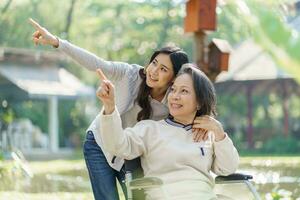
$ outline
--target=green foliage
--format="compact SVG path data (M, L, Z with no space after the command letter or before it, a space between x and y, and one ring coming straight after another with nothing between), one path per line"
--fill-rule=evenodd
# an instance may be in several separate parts
M279 200L283 198L283 196L275 192L273 192L271 193L272 199L273 200Z
M4 153L1 149L0 152L0 164L2 160L3 162L4 158ZM0 168L1 168L1 167L0 166Z
M60 122L59 127L60 136L59 140L61 146L71 145L77 147L81 146L81 144L86 133L85 129L86 130L90 122L86 115L84 110L85 108L85 103L80 101L75 101L65 100L59 102L59 117L60 115L59 124Z
M288 72L296 78L300 83L300 40L299 33L288 26L286 20L287 16L280 8L280 4L285 1L264 1L252 0L240 1L230 0L225 5L217 7L218 18L220 19L218 25L218 31L212 34L210 37L220 37L229 40L233 45L251 37L268 52L282 69Z
M281 188L280 188L277 187L273 188L272 192L267 194L268 198L266 199L277 200L292 200L297 198L297 194L295 194L292 192L288 190Z
M49 50L49 47L40 46L36 47L32 44L31 37L33 29L26 20L31 17L37 20L41 25L45 26L48 30L62 38L67 38L75 44L88 50L108 60L117 60L144 65L148 62L149 57L153 50L163 46L169 43L174 43L182 47L192 56L192 38L183 34L184 3L179 4L168 0L154 1L135 2L128 0L120 1L102 0L76 1L70 28L67 34L64 29L67 22L67 12L71 1L64 1L59 3L55 0L44 1L37 1L23 0L18 2L13 1L5 15L1 17L0 12L0 46L6 46L26 48L43 49ZM95 84L97 79L88 74L86 70L78 67L71 66L73 72L86 82L91 84ZM4 6L4 2L0 3L0 9ZM18 12L12 11L17 9ZM55 16L52 15L55 11Z
M48 131L48 107L47 100L29 100L27 101L23 101L21 102L17 101L13 101L9 102L12 109L16 118L27 118L31 120L33 124L39 126L37 127L41 128L42 132L47 133Z
M193 36L183 34L183 21L185 14L185 5L182 1L156 0L141 1L123 0L98 0L76 1L69 32L64 31L67 23L67 15L71 1L41 0L13 0L4 14L3 10L8 0L2 0L0 4L0 46L5 46L46 50L51 50L51 48L42 46L37 47L32 44L31 37L33 29L26 20L31 16L53 33L62 38L67 38L72 42L108 60L116 60L144 65L148 62L149 57L153 50L169 43L174 43L180 46L192 57L193 51ZM286 2L274 0L265 1L251 0L239 1L231 0L217 6L218 22L218 30L208 36L209 38L216 37L228 40L233 45L251 37L269 53L283 69L289 72L300 80L300 43L299 34L290 28L285 21L286 15L280 8L280 4ZM264 141L282 132L283 117L280 98L276 97L266 97L258 96L254 97L253 124L255 128L255 140ZM247 124L246 118L247 114L246 100L241 90L241 94L235 96L229 95L219 96L218 110L220 118L226 129L239 143L241 148L245 146L245 135ZM89 122L84 114L84 104L80 102L63 101L59 103L60 139L62 145L66 143L62 138L68 138L75 134L83 136ZM40 101L15 102L9 101L9 107L0 111L1 119L8 123L15 118L25 117L30 119L41 128L43 132L47 132L48 117L47 112L47 103ZM61 64L86 83L96 86L98 81L97 77L87 70L73 64ZM290 121L293 133L298 133L297 124L300 118L299 109L299 99L295 97L290 108Z
M68 100L59 100L59 128L60 146L75 145L80 146L82 141L85 134L85 131L89 124L89 120L85 113L85 103L80 101ZM48 133L48 100L31 100L19 102L10 100L5 108L2 106L0 110L0 120L5 123L5 127L16 119L26 118L30 120L33 124L41 129L43 133ZM80 136L76 140L76 135ZM75 142L76 144L71 143ZM74 141L72 141L72 137Z
M15 117L14 116L13 110L10 108L8 109L1 109L0 116L1 121L2 121L6 124L8 124L12 122Z
M253 105L253 120L254 134L255 148L252 153L281 154L285 153L296 154L300 151L299 144L294 141L299 141L299 134L300 130L299 123L300 116L299 109L299 98L295 94L289 98L290 101L288 109L292 112L289 112L289 132L290 138L284 138L284 124L282 102L282 98L274 93L269 95L255 95L252 97ZM218 95L218 107L219 119L224 126L224 130L228 133L233 140L238 150L243 153L249 153L246 142L247 141L246 134L248 125L247 118L247 105L246 98L241 90L241 92L235 96L231 95ZM283 144L276 144L276 142L283 142Z
M281 136L277 136L277 137L272 138L267 141L266 142L263 146L261 150L262 152L267 153L283 154L286 153L299 153L300 151L300 145L299 141L294 138L290 136L290 137L285 138Z
M35 47L31 40L31 36L34 30L28 22L28 18L32 17L48 30L62 38L67 38L74 43L108 60L117 60L144 65L148 63L149 57L153 50L169 43L175 43L183 48L191 55L192 53L192 38L183 35L183 28L184 4L179 4L174 1L165 0L157 1L146 1L136 2L128 0L117 0L111 3L111 0L95 0L83 1L77 0L75 5L69 33L64 32L67 21L67 14L71 1L66 1L58 2L55 0L43 0L39 1L33 0L23 0L21 1L12 1L6 13L0 13L0 46L16 47L21 48L29 48L41 50L51 50L51 48L42 46ZM59 101L59 121L60 145L65 145L69 143L69 140L76 140L73 135L78 135L82 138L90 121L84 114L84 103L77 101ZM33 101L19 102L9 101L9 106L12 111L5 111L5 120L10 122L15 118L29 118L33 123L41 128L43 132L48 132L48 108L47 101ZM70 62L70 64L60 64L85 82L96 86L99 80L89 71ZM3 9L7 1L0 1L0 10Z

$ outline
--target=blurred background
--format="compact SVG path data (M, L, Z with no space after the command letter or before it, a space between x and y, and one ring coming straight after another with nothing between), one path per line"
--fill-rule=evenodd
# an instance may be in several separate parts
M86 129L101 107L95 96L95 89L98 84L97 76L74 62L53 48L34 45L30 37L34 31L27 18L33 18L52 33L96 54L105 59L146 65L153 50L168 44L175 44L181 47L195 60L197 53L195 49L195 36L191 33L185 33L184 22L187 1L182 0L0 0L0 199L93 199L85 165L81 151ZM215 10L217 18L216 31L206 31L205 46L216 38L228 41L230 52L228 71L223 71L214 79L218 97L218 118L223 124L226 131L233 140L241 156L240 172L252 174L256 188L263 199L300 199L300 32L300 0L219 0Z

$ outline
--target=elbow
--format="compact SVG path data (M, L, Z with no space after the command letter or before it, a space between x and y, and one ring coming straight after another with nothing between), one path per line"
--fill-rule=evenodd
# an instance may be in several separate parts
M239 162L237 161L238 162L233 162L231 166L232 167L230 167L224 171L225 176L226 175L229 175L235 173L236 172L238 168Z
M236 172L238 168L239 164L239 156L237 152L232 156L232 157L231 161L228 166L226 170L225 171L226 175L228 175Z
M233 166L226 168L218 168L214 170L217 175L226 176L227 176L236 172L237 168L238 167L231 167Z
M225 162L221 162L215 166L213 171L218 175L226 176L235 173L237 171L239 164L239 157L237 153L233 155L232 156L232 157Z

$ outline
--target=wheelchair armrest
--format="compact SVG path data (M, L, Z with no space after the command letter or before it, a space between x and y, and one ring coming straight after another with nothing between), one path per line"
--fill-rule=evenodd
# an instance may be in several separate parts
M156 177L143 177L145 178L141 178L135 179L131 181L130 180L129 187L132 189L138 189L153 188L158 187L162 185L163 185L163 181L160 179Z
M215 179L216 182L221 181L229 181L244 180L249 180L253 178L251 175L242 174L238 173L233 173L235 174L231 174L227 176L217 176Z

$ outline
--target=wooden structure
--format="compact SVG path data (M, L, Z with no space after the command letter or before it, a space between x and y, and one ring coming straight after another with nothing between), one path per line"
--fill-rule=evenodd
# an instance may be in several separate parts
M215 86L219 94L235 95L236 94L245 94L247 105L247 132L246 130L248 146L250 148L254 148L254 137L253 114L254 107L253 96L257 95L264 96L271 93L274 93L281 97L282 101L282 109L284 116L282 123L282 132L285 137L288 137L289 131L289 117L288 115L289 111L288 104L290 96L295 94L300 97L300 86L295 80L292 75L286 73L278 66L271 56L252 40L247 40L235 48L232 52L228 71L222 71L216 79Z
M185 32L197 32L203 30L215 30L216 28L216 16L215 12L216 6L216 0L189 0L186 5L186 9L185 28Z
M59 67L59 63L66 60L61 54L52 52L39 52L26 49L6 48L1 48L0 53L0 98L21 101L31 99L40 99L48 101L48 113L44 113L48 116L48 130L50 138L50 150L55 153L59 148L58 133L59 122L58 119L58 103L59 99L75 99L84 97L87 98L94 98L95 94L95 90L91 87L85 85L73 75L63 68Z
M216 12L215 14L216 6L216 0L189 0L186 5L186 15L184 27L186 32L190 32L194 33L195 45L195 55L194 62L199 66L201 70L205 72L208 77L213 81L220 72L228 69L229 56L230 52L230 45L226 41L218 39L213 39L211 43L208 47L205 45L206 35L205 31L209 31L216 30Z
M209 74L209 76L213 82L221 71L227 71L228 69L229 61L229 57L231 50L231 48L228 42L224 40L214 38L210 44L209 43L208 62L204 67L203 71L204 70L206 74Z

